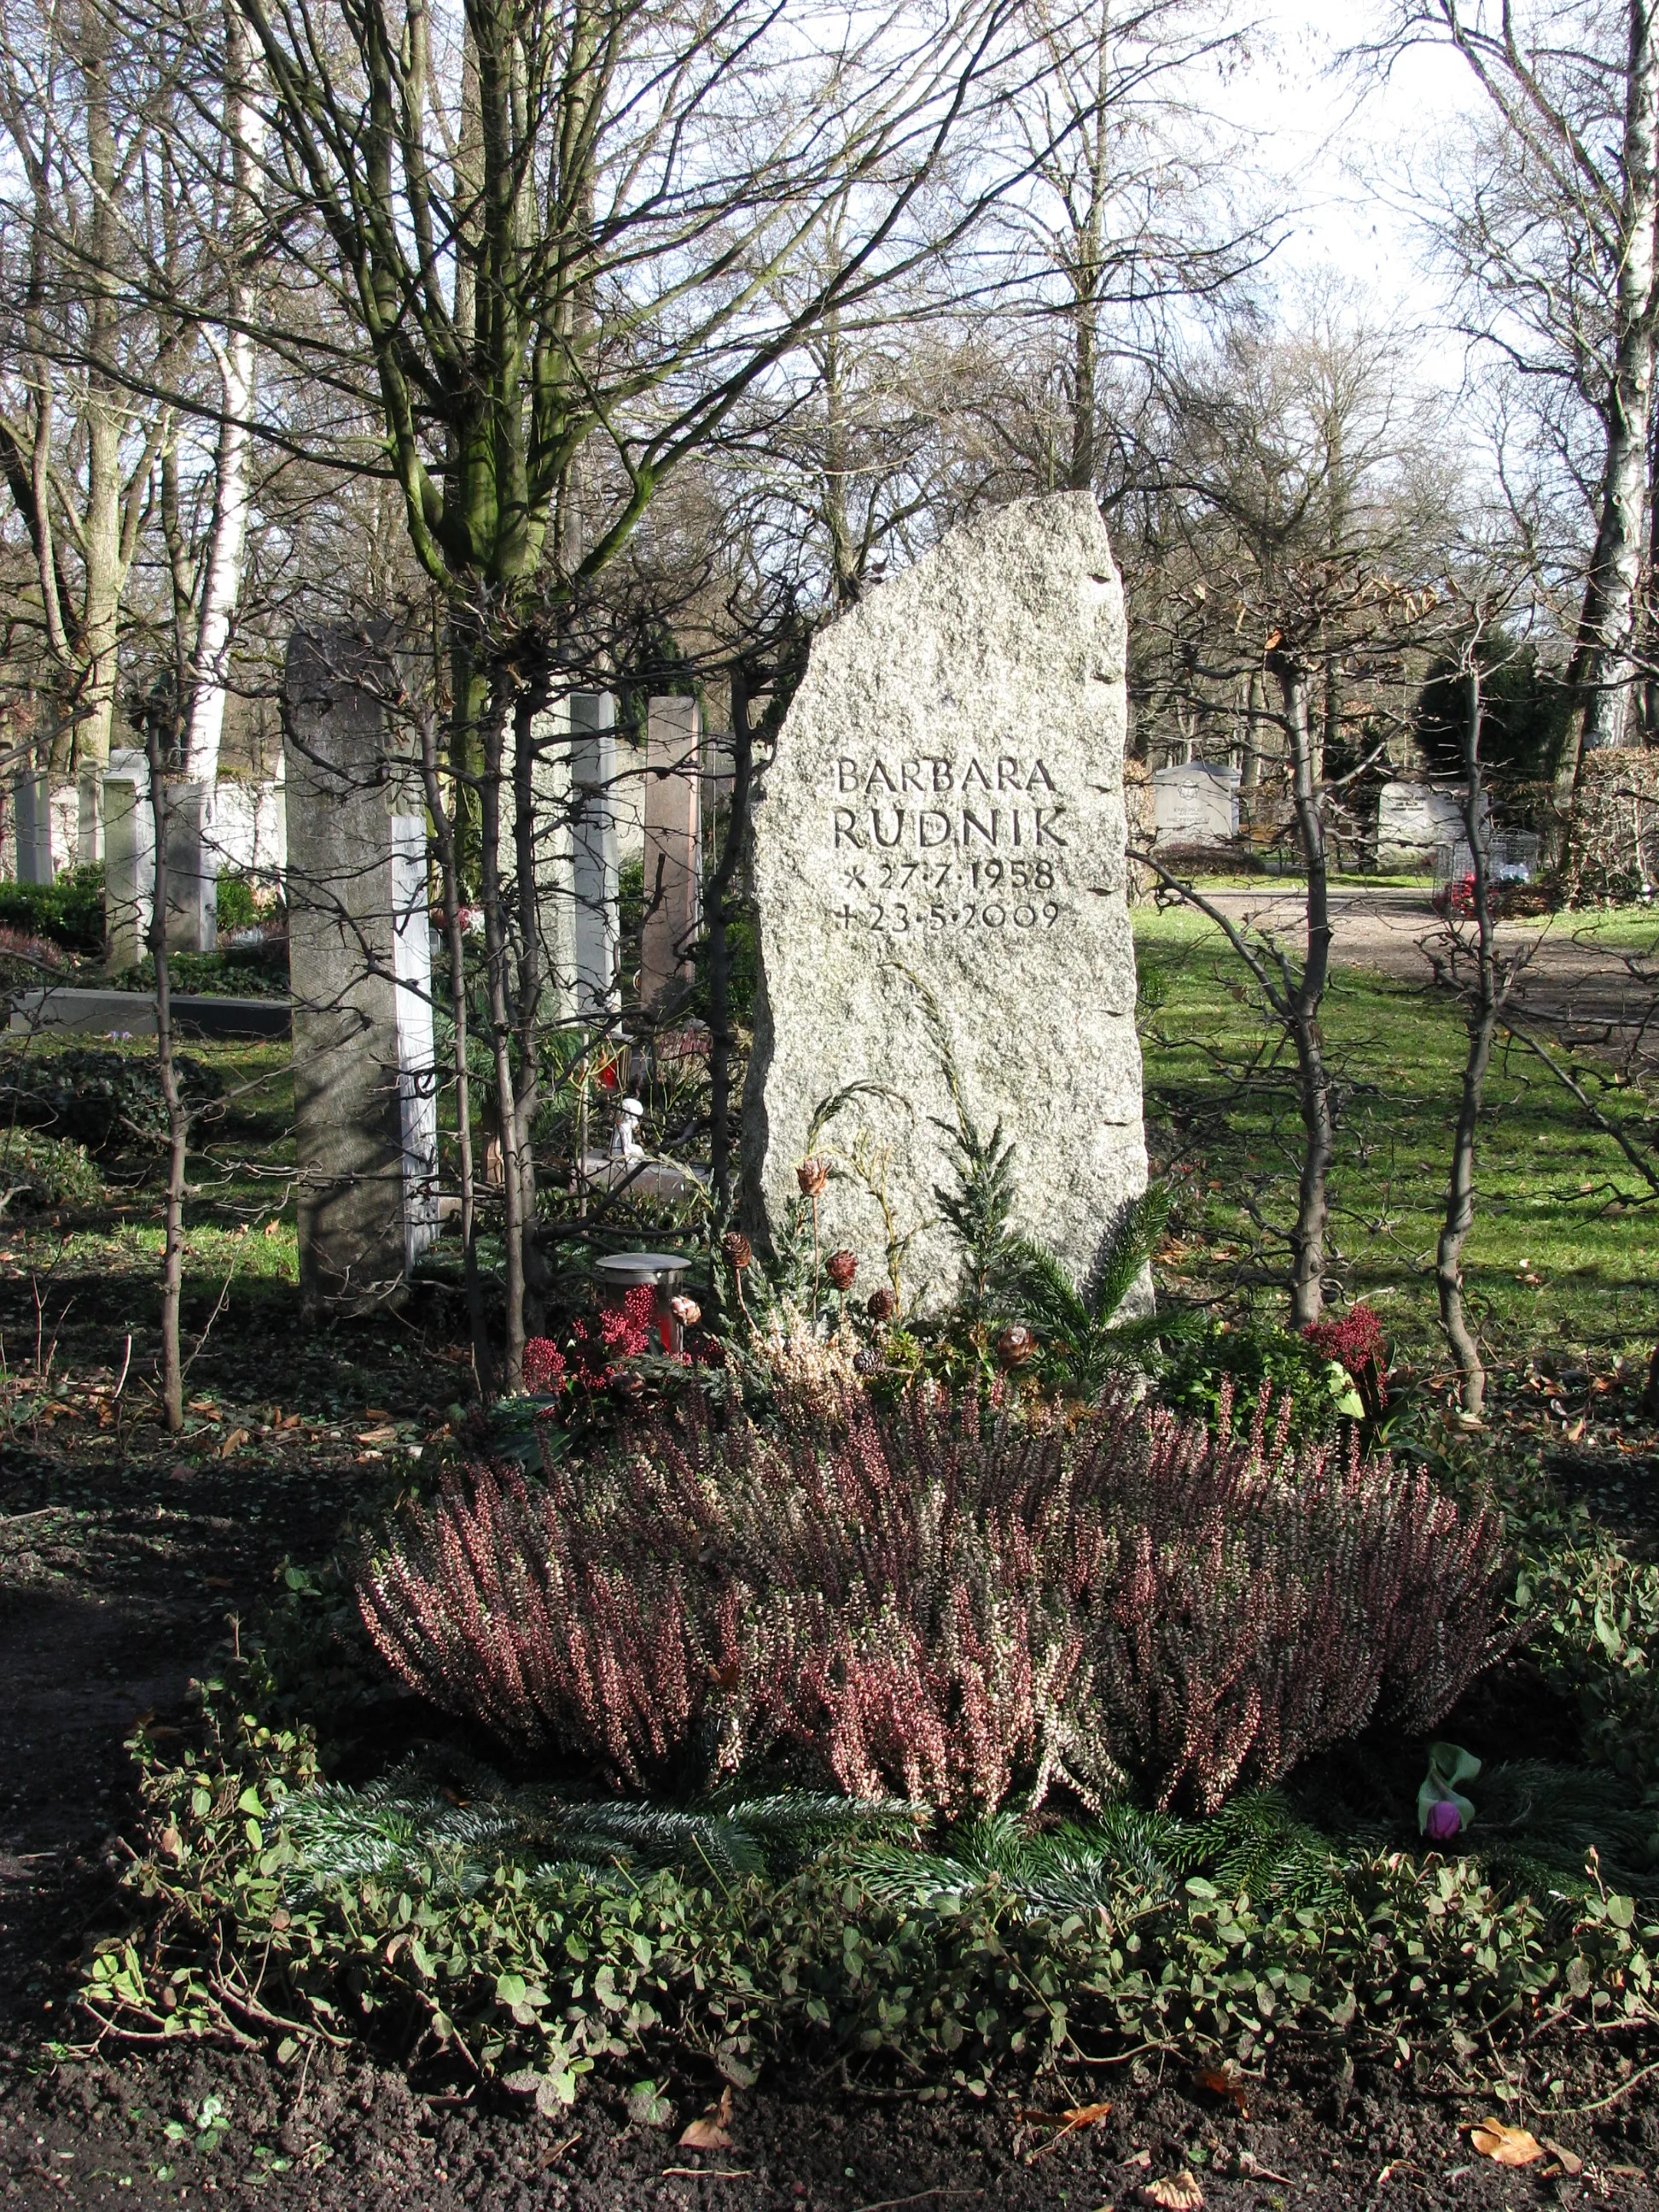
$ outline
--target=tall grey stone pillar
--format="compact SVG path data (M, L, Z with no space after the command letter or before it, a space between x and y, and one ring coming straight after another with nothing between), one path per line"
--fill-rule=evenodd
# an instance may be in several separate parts
M103 780L106 770L95 763L82 766L77 777L78 806L76 853L77 865L83 866L94 865L106 859L103 802Z
M542 965L541 1017L566 1020L574 1012L575 963L568 702L561 697L535 718L532 726L532 863ZM517 844L517 785L509 760L501 795L501 876L516 890L521 870Z
M423 811L415 769L390 744L376 682L389 674L386 629L376 636L346 631L295 635L287 657L285 751L289 930L301 1303L312 1316L368 1312L399 1297L410 1267L436 1232L436 1070L433 1034Z
M13 784L17 878L20 884L48 884L53 881L48 780L45 775L27 769L15 775Z
M648 700L643 884L644 914L639 1003L647 1010L670 1005L694 972L690 950L701 922L701 714L695 698L660 696Z
M603 1020L617 1010L619 952L618 861L615 793L617 775L614 698L608 693L580 692L570 700L576 1012L580 1019Z
M101 786L106 877L106 964L110 974L119 974L138 963L146 955L152 915L155 873L154 822L146 756L137 750L113 750Z
M210 954L216 950L217 854L212 836L213 787L201 781L169 784L166 789L166 933L168 951Z

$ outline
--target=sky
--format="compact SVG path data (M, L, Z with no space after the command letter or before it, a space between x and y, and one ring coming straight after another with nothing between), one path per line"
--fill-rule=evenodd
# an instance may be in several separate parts
M1281 184L1294 210L1275 267L1285 278L1334 271L1349 281L1361 302L1373 301L1379 319L1398 313L1420 327L1418 356L1427 380L1455 389L1464 370L1462 341L1448 331L1444 287L1425 265L1423 240L1407 208L1411 170L1431 159L1436 143L1463 118L1479 115L1480 97L1465 63L1446 46L1420 46L1406 54L1381 82L1337 65L1343 50L1374 33L1380 12L1352 0L1265 0L1255 12L1251 63L1224 88L1224 112L1257 131L1256 160Z

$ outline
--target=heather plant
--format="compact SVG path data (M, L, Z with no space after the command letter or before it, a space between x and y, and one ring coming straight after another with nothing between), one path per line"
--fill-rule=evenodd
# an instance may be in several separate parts
M1152 1803L1212 1808L1243 1784L1272 1784L1307 1755L1389 1714L1411 1729L1431 1726L1506 1644L1497 1522L1482 1506L1461 1510L1422 1474L1287 1441L1285 1419L1235 1435L1226 1407L1218 1430L1120 1401L1076 1423L989 1414L924 1385L885 1411L850 1393L834 1422L792 1421L774 1434L695 1401L655 1413L583 1466L555 1466L544 1481L489 1468L450 1478L432 1505L407 1507L363 1573L358 1595L368 1631L388 1662L415 1688L528 1752L550 1747L590 1760L614 1787L660 1789L778 1762L861 1798L897 1795L949 1811L992 1810L1018 1789L1036 1803L1059 1780L1095 1805L1131 1784Z

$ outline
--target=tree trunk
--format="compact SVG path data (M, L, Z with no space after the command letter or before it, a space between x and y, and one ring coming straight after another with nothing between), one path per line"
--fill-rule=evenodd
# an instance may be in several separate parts
M252 319L255 302L248 273L262 166L257 137L261 125L250 78L252 55L246 22L236 0L228 0L224 114L232 160L231 233L228 246L228 315L222 342L211 341L221 381L222 404L216 461L214 510L205 565L201 612L192 667L185 763L185 775L214 788L216 780L227 699L233 626L242 582L248 516L252 406L255 369Z
M519 1056L513 1103L520 1180L521 1268L526 1301L526 1329L539 1334L544 1326L545 1273L537 1237L536 1181L531 1130L539 1098L538 1025L544 964L538 894L537 838L552 836L556 824L538 819L536 720L547 702L548 689L544 678L522 689L514 701L514 862L516 878L517 953L514 1000Z
M1306 872L1306 953L1300 977L1288 1000L1287 1024L1297 1055L1299 1110L1304 1129L1296 1221L1291 1232L1291 1325L1298 1329L1319 1319L1322 1305L1328 1174L1334 1151L1334 1125L1319 1016L1328 974L1330 939L1327 853L1309 709L1309 681L1306 668L1286 661L1279 668L1284 717L1291 764L1296 817Z
M1648 0L1631 0L1623 143L1623 200L1619 229L1622 249L1616 283L1613 373L1607 400L1607 445L1596 539L1587 582L1575 662L1583 702L1579 742L1568 747L1560 781L1575 789L1582 755L1638 742L1640 729L1632 696L1636 678L1636 630L1644 541L1644 512L1654 348L1655 225L1659 206L1659 52Z
M733 1040L730 1011L729 915L726 902L744 851L748 830L753 748L747 673L740 662L733 665L730 678L734 779L726 836L704 906L708 932L710 1010L710 1174L717 1214L723 1215L731 1205L731 1061Z
M501 1381L509 1396L521 1389L526 1327L522 1199L524 1179L512 1054L514 1030L507 985L508 948L499 867L504 709L497 699L483 717L484 771L480 787L480 866L498 1133L502 1154L505 1263L506 1339Z
M162 1351L161 1379L164 1423L169 1434L179 1434L183 1425L180 1319L183 1234L182 1221L188 1124L173 1059L170 1002L170 963L167 941L167 857L168 799L160 729L153 720L145 734L155 845L155 870L149 947L155 964L158 1073L168 1122L168 1167L161 1291Z
M453 1061L455 1085L463 1260L475 1375L481 1398L487 1402L494 1395L494 1365L477 1267L475 1176L471 1133L465 933L462 923L453 816L446 799L440 772L437 724L433 714L421 717L422 767L426 803L440 864L452 1006Z
M1253 667L1248 676L1246 713L1246 742L1241 775L1241 790L1253 792L1259 785L1261 755L1262 688L1261 672Z
M1481 808L1482 782L1479 749L1481 704L1480 671L1471 645L1469 666L1465 674L1463 821L1472 854L1479 961L1476 992L1468 1015L1468 1042L1443 1220L1437 1250L1437 1279L1442 1324L1461 1374L1462 1411L1473 1421L1482 1413L1486 1377L1478 1344L1468 1326L1464 1308L1461 1256L1474 1217L1474 1163L1476 1134L1498 1010L1486 835Z

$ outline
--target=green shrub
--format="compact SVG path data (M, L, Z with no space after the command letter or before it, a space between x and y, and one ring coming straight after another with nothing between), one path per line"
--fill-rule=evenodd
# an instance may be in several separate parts
M1547 1680L1576 1699L1583 1721L1586 1756L1650 1788L1659 1788L1659 1563L1633 1558L1614 1538L1585 1521L1574 1528L1575 1540L1542 1553L1526 1562L1516 1584L1516 1606L1534 1617L1530 1647Z
M85 956L100 953L105 941L104 867L99 864L65 871L52 884L43 885L0 882L0 921Z
M131 1146L156 1150L167 1143L167 1117L154 1054L83 1048L58 1052L6 1051L0 1054L0 1121L74 1140L96 1153ZM186 1104L197 1114L222 1094L222 1084L216 1071L189 1056L179 1055L173 1060Z
M1173 1409L1215 1423L1225 1386L1234 1403L1242 1407L1257 1403L1265 1387L1276 1407L1291 1401L1291 1437L1299 1442L1334 1437L1345 1420L1358 1419L1364 1409L1352 1380L1340 1363L1325 1357L1297 1334L1260 1323L1217 1322L1171 1333L1156 1369L1158 1398Z
M210 954L171 953L168 964L171 988L179 994L277 999L287 996L289 986L287 943L280 939L265 945L231 947ZM155 962L148 956L124 975L120 988L152 994L155 987Z
M81 1145L21 1127L0 1132L0 1201L9 1212L26 1206L93 1206L105 1196L102 1179Z
M251 927L258 918L254 884L247 875L240 872L228 872L220 874L216 888L217 927L222 935Z
M809 2064L891 2059L921 2087L977 2093L1062 2064L1152 2047L1261 2065L1277 2045L1377 2052L1433 2066L1467 2055L1482 2033L1514 2044L1541 2007L1581 2027L1652 2030L1658 1934L1623 1893L1514 1895L1492 1888L1474 1861L1334 1850L1312 1833L1246 1808L1196 1831L1125 1818L1048 1843L1006 1822L996 1835L947 1838L944 1853L833 1842L794 1874L689 1874L617 1853L610 1868L537 1857L521 1839L456 1841L460 1814L486 1831L495 1807L442 1799L432 1828L416 1808L399 1828L359 1792L368 1859L343 1853L354 1793L323 1790L308 1737L270 1730L209 1684L204 1739L174 1764L138 1737L148 1832L125 1880L147 1925L98 1947L82 1996L100 2033L144 2039L261 2028L289 2058L305 2039L368 2033L399 2049L459 2047L471 2064L556 2112L596 2073L624 2086L641 2119L665 2117L665 2076L688 2057L744 2086L769 2059Z

